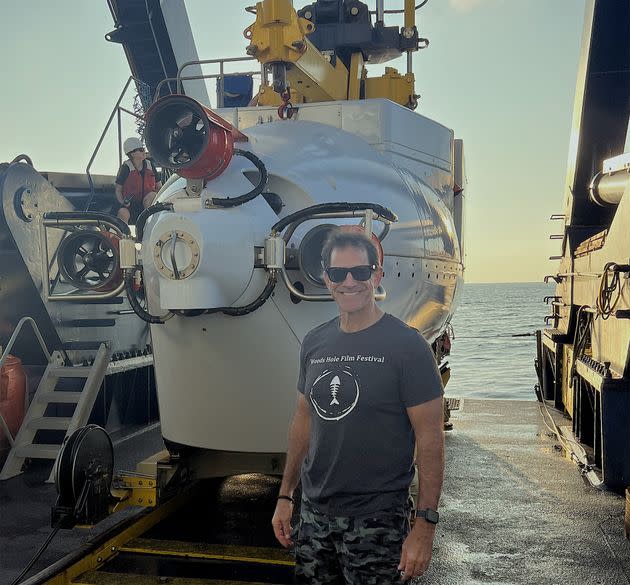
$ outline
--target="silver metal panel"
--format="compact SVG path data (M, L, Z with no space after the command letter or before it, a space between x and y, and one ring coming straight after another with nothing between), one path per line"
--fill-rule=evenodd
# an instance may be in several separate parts
M239 125L248 123L243 119L252 116L247 132L251 150L263 160L269 173L268 190L278 194L284 203L279 217L321 202L376 202L393 210L399 218L383 242L386 299L380 306L418 329L432 342L444 329L460 299L463 279L458 240L452 216L441 196L411 170L391 163L362 137L343 130L340 121L334 124L303 120L307 114L327 120L339 119L341 105L335 103L304 108L298 120L256 124L251 110L239 111ZM284 284L280 282L266 305L246 317L230 317L218 314L186 317L177 315L162 325L151 325L162 428L165 438L175 443L217 450L275 454L286 449L286 430L295 401L299 348L307 331L338 314L335 303L294 302ZM248 217L254 239L241 227L227 237L232 246L263 246L272 224L279 219L261 197L238 208ZM186 221L195 222L208 250L221 248L223 211L210 209L186 212ZM235 195L241 192L245 167L235 160L218 180L209 182L201 197ZM147 292L152 312L159 313L165 306L159 294L164 278L151 262L144 262ZM266 283L266 271L254 268L245 294L239 299L238 306L256 299ZM289 242L298 248L307 231L319 223L359 223L351 220L312 220L299 226ZM165 213L146 225L144 244L156 241L163 219L179 215ZM325 290L308 281L301 270L289 270L291 282L302 282L307 293L322 294ZM214 279L234 279L232 267L213 264ZM190 278L177 282L181 298L187 298ZM387 103L382 101L366 105L371 116ZM447 144L453 139L451 133L436 124L436 132L442 132ZM439 166L413 159L412 163L436 170ZM411 141L411 134L391 143ZM434 161L443 164L440 152ZM426 155L414 150L418 159ZM170 200L181 195L173 192Z
M4 217L15 244L15 251L28 271L33 287L32 292L24 291L30 296L22 308L26 315L30 315L29 306L36 312L38 304L46 309L38 317L45 320L47 314L51 328L56 332L61 342L75 348L89 343L93 349L85 350L72 349L67 353L74 364L94 357L99 342L110 341L113 353L124 351L143 350L149 342L148 326L131 311L126 296L121 303L103 304L90 304L70 302L48 302L43 291L44 268L42 264L40 223L42 214L49 211L74 211L72 203L30 166L22 163L10 166L5 172L0 195ZM57 274L55 252L63 236L63 230L52 229L47 231L48 247L52 275ZM25 221L16 214L14 201L16 195L29 191L28 204L33 213L32 221ZM57 186L61 188L66 186L61 179L68 179L68 175L56 174ZM78 184L82 181L70 176L69 185ZM113 321L115 326L102 326ZM40 323L40 327L46 327L46 323Z

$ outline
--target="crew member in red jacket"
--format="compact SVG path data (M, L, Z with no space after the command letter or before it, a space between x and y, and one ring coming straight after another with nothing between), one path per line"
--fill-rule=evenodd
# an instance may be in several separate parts
M156 168L152 161L147 158L146 152L140 140L135 137L131 137L124 141L124 150L129 158L121 166L116 177L115 192L119 206L116 215L126 223L135 223L139 214L153 203L157 193L162 185Z

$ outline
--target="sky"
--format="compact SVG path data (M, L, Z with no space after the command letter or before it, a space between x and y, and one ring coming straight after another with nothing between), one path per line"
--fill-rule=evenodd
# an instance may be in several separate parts
M451 128L464 142L468 182L466 198L466 280L470 282L534 282L557 270L548 257L560 253L561 241L548 239L561 226L548 220L552 213L561 213L576 79L586 0L431 0L417 13L419 33L430 40L430 47L414 56L415 89L421 96L418 112ZM24 152L32 157L37 170L83 172L130 72L122 48L103 39L114 25L105 0L22 0L4 5L0 44L2 84L0 95L0 163ZM254 0L185 0L200 59L243 56L247 42L241 33L254 18L243 9ZM92 168L92 173L114 174L117 167L116 132L109 133ZM404 0L386 0L386 9L402 8ZM402 24L402 17L390 16L386 24ZM389 64L405 70L405 63L401 60ZM309 1L293 0L297 9ZM125 122L125 131L132 131L131 119ZM381 70L374 66L368 70L372 76Z

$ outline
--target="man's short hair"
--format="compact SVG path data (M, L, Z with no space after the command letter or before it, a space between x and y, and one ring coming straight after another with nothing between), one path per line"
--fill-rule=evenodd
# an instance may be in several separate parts
M363 233L346 231L338 228L332 229L322 249L322 262L324 267L329 267L333 250L344 249L350 247L360 250L364 250L367 254L368 260L368 264L378 266L380 265L378 252L371 239L367 238Z

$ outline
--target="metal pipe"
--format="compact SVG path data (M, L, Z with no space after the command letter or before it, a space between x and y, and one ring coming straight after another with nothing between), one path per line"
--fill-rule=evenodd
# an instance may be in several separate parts
M89 161L85 171L87 176L90 188L90 196L85 209L88 210L94 195L94 187L92 178L90 172L91 167L95 159L113 119L132 80L137 81L133 76L130 76L127 81L118 99L114 108L111 113L109 118L96 146Z
M39 225L40 245L40 252L42 276L42 285L44 295L47 299L50 295L50 282L49 277L50 273L49 266L49 260L48 247L47 234L44 221L40 221Z
M0 358L0 369L1 369L18 337L23 327L26 323L30 324L42 350L49 364L52 360L52 356L45 343L36 322L30 317L26 316L19 321Z
M280 271L284 283L291 294L302 300L314 302L328 302L334 300L331 294L315 295L304 293L295 288L288 275L284 266L283 266ZM377 301L383 301L386 297L386 292L380 285L374 295L374 299Z
M376 22L384 23L384 0L376 0Z
M413 73L413 54L411 50L407 50L407 74L409 74Z
M589 186L589 197L591 201L603 207L615 206L619 204L625 191L630 183L630 169L625 169L612 173L599 173L594 177Z
M144 118L144 116L140 115L121 106L121 107L118 108L119 112L121 111L126 113L136 118L137 119L143 120Z
M120 109L117 109L117 137L119 160L119 164L118 162L119 168L122 164L122 160L123 155L122 150L122 125L121 114Z
M188 76L176 78L177 77L166 78L160 81L156 87L153 98L153 103L160 97L162 86L170 81L178 80L181 81L191 80L212 79L219 78L221 74L206 74L208 75ZM244 75L261 75L261 71L252 71L229 73L224 74L224 77ZM181 94L181 91L177 92Z
M412 29L416 24L415 19L416 11L415 4L416 0L405 0L404 15L404 27L407 29Z
M217 81L217 108L223 108L224 106L224 63L220 61L219 67L220 71L219 72L220 76Z
M253 57L236 57L234 58L213 59L203 60L195 60L186 62L182 64L179 68L175 79L177 80L177 92L182 94L181 80L186 80L189 78L181 78L181 75L184 69L190 66L196 65L209 64L223 63L245 61L252 61L256 59Z
M101 212L46 212L43 217L43 226L56 227L59 225L98 225L102 224L115 230L120 237L132 235L127 224L118 218Z
M367 209L364 213L364 227L367 237L370 238L372 237L373 227L373 214L372 210Z
M115 297L122 293L125 287L124 282L114 290L106 293L88 294L53 295L46 296L48 301L72 301L70 302L79 301L90 301L96 299L107 299Z

